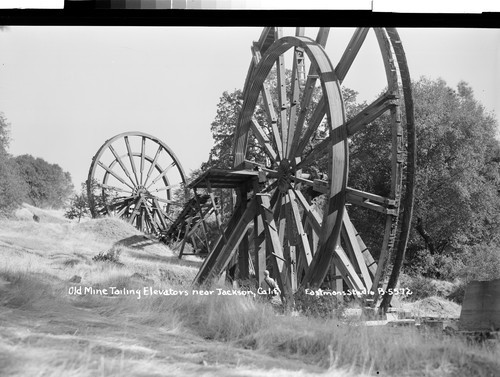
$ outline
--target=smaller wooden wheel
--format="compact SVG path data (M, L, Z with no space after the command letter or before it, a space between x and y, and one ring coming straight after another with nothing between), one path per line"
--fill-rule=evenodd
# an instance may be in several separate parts
M139 132L126 132L115 136L104 143L93 158L87 181L87 190L92 217L115 215L124 219L143 232L157 235L166 230L171 221L167 215L172 205L183 205L174 200L174 191L185 184L185 175L183 169L174 153L165 143L150 135Z

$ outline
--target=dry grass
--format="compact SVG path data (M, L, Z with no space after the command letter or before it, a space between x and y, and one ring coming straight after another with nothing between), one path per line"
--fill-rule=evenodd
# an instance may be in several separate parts
M217 376L301 376L322 374L332 376L376 375L389 376L500 376L500 351L478 345L467 345L464 340L405 328L365 327L360 324L348 325L335 321L277 315L269 305L244 297L211 295L207 296L139 296L133 292L149 287L156 289L192 292L189 285L197 271L198 261L180 262L169 249L144 237L126 224L115 218L81 224L73 223L52 223L2 220L1 224L0 251L3 257L0 262L0 375L21 376L162 376L196 375ZM100 289L112 287L129 289L128 294L109 295L70 295L69 290L77 287ZM112 250L118 257L119 263L92 261L94 255ZM75 275L81 277L81 283L68 282Z

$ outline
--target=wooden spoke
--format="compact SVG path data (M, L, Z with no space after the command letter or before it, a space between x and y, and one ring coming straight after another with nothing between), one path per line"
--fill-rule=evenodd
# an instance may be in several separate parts
M295 152L295 155L299 156L302 154L309 143L312 136L317 129L320 124L325 116L326 112L325 107L325 103L323 97L322 97L316 106L309 122L308 128L306 130Z
M309 220L312 227L315 233L319 235L321 232L321 228L322 220L317 212L311 207L302 193L298 190L292 189L294 194L298 201L304 209L305 214Z
M283 155L282 143L280 133L278 127L278 120L275 111L270 91L267 84L263 81L262 87L258 89L261 91L262 99L267 116L271 127L273 139L277 150L278 159L281 159ZM254 46L253 50L255 62L259 63L261 59L260 51Z
M98 164L101 167L118 180L122 183L127 186L131 189L133 190L134 188L124 180L123 179L123 178L119 176L112 170L99 161Z
M177 188L180 186L177 184L175 185L171 185L163 187L158 188L153 190L149 190L149 193L155 193L163 191L169 191L175 188Z
M132 190L124 189L126 188L121 188L114 186L106 185L108 184L97 183L98 186L102 188L111 190L119 192L125 192L131 194L132 194Z
M346 124L348 136L351 136L366 126L388 110L392 109L398 105L398 95L391 93L386 93L376 100L364 109L349 121Z
M150 187L165 176L171 168L175 166L176 165L175 161L174 161L162 171L160 175L155 178L147 187L148 188Z
M272 162L276 162L278 157L277 153L272 146L272 144L268 137L262 128L254 117L252 120L251 124L251 128L255 136L259 142L264 148L267 154L272 161Z
M290 116L289 120L288 133L287 148L285 154L286 158L290 158L291 154L292 144L295 137L297 119L296 119L298 100L299 100L300 88L299 82L301 74L305 68L304 65L304 50L301 48L294 48L294 55L292 73L292 87L290 109Z
M350 203L354 204L380 212L386 214L393 215L397 215L397 211L396 208L397 204L396 200L391 199L381 196L370 193L365 192L348 187L346 190L347 196L346 200Z
M330 29L331 28L325 27L323 27L319 29L316 39L316 42L324 48L325 48L327 41Z
M144 170L145 152L145 145L146 139L143 135L142 139L141 148L141 154L140 173L140 178L141 186L143 183L143 174Z
M125 140L126 147L130 162L133 172L135 179L136 184L139 185L139 180L137 174L135 163L133 158L133 154L131 149L129 141L128 136L124 136L124 142Z
M344 215L342 232L345 243L347 247L353 255L352 261L355 261L356 264L361 273L366 290L369 291L372 287L372 280L364 258L362 250L358 242L357 233L354 228L351 222L347 211L344 211Z
M157 162L160 154L162 150L163 149L161 145L158 148L153 161L151 164L147 174L144 182L144 186L146 186L149 179L154 169L157 165Z
M282 145L282 156L286 156L288 135L287 105L286 87L285 66L284 55L280 54L276 62L277 78L278 99L278 103L280 114L281 131ZM281 38L282 32L281 28L277 28L276 39Z
M335 71L338 78L341 83L345 78L345 77L356 57L364 41L369 30L368 28L358 28L353 35L337 66L336 65Z
M300 250L304 256L306 263L306 271L312 260L312 254L307 236L304 230L299 210L297 203L298 200L295 193L293 189L290 189L288 193L291 209L292 217L291 221L295 224L296 229L298 238L300 243Z
M135 204L134 210L133 211L128 221L132 225L139 214L141 210L141 207L143 203L144 199L141 197Z
M116 152L112 145L110 144L108 147L114 156L116 160L119 164L122 169L133 185L135 186L136 184L133 180L128 170L124 164L120 157Z
M120 198L114 201L113 202L111 205L113 207L118 206L124 203L127 203L138 198L136 197L138 196L134 195L129 197L124 198Z

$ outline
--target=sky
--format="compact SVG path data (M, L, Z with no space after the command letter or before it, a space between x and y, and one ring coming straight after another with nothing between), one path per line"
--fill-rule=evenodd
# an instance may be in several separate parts
M251 57L250 44L259 38L262 28L196 27L163 27L13 26L0 34L0 109L11 125L11 142L9 152L13 155L29 154L57 164L70 173L77 189L86 180L92 157L107 139L125 131L141 131L158 137L173 150L187 173L199 167L208 157L212 142L210 126L215 117L219 100L223 92L243 88ZM405 50L412 80L424 76L433 79L442 78L453 88L462 80L470 84L477 98L488 111L500 114L500 29L453 29L399 28L399 32ZM371 101L381 92L385 84L381 58L371 31L343 85L360 92L358 99ZM326 50L334 66L354 29L332 28Z

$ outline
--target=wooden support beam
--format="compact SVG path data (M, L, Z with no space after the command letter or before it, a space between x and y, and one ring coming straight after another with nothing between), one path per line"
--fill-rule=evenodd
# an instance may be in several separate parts
M209 282L213 279L219 277L222 272L227 266L230 260L233 256L250 223L253 219L257 211L256 206L256 200L254 197L243 212L238 210L241 204L237 207L232 217L229 222L225 232L227 239L227 243L223 241L222 235L217 242L216 246L205 260L194 280L194 285L201 285Z
M264 106L270 123L274 138L275 145L277 149L277 153L280 160L283 156L282 142L280 132L277 125L277 117L274 109L274 105L272 101L272 97L269 89L266 83L264 81L262 88L262 93L261 91ZM252 50L254 61L258 64L261 59L261 54L258 46L254 43Z
M354 257L353 262L355 262L359 269L363 278L365 288L368 290L372 288L372 280L364 259L360 246L357 239L357 233L354 228L348 214L345 209L343 220L343 231L345 235L344 242L345 240L346 245L352 252Z
M256 262L255 265L255 273L258 281L259 288L264 280L264 272L267 268L266 263L266 244L265 231L262 217L257 215L254 219L254 250Z
M269 157L275 163L277 158L277 153L273 148L270 140L260 125L253 116L250 125L254 135L262 146L263 146L265 151Z
M337 65L335 69L336 74L340 82L344 80L346 75L355 59L364 41L369 30L369 28L358 28L353 35L349 43Z
M207 251L210 251L210 245L208 237L208 230L207 230L205 222L202 220L204 220L202 208L200 204L199 197L197 193L197 189L195 188L193 189L194 193L194 196L196 204L196 207L200 215L200 220L201 222L204 235L206 246Z
M288 194L290 198L291 216L291 220L294 222L297 233L299 249L300 253L303 257L303 269L306 273L312 260L312 254L308 238L303 226L302 221L297 203L298 200L294 190L289 190Z
M192 220L192 217L191 217L187 219L187 222L185 234L182 241L181 247L178 258L181 259L182 259L184 249L186 242L187 241Z
M351 119L346 123L348 137L353 136L357 132L372 122L385 112L395 107L399 104L397 95L393 93L385 93L372 103Z
M281 296L285 301L287 297L290 297L290 288L286 283L286 279L283 279L285 266L282 246L273 215L270 209L270 199L268 194L256 194L255 196L257 201L259 210L262 217L266 235L268 249L267 254L276 256L274 258L270 258L273 266L279 272L276 277L277 278L277 282L281 291Z

